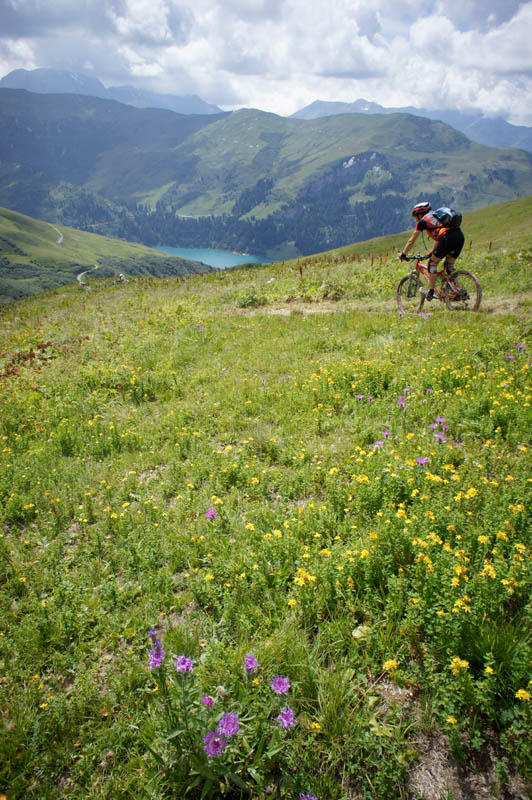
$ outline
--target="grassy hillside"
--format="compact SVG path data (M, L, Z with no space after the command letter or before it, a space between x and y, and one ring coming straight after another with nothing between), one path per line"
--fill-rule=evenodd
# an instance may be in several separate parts
M116 277L121 272L127 275L154 275L159 277L183 275L195 272L210 272L211 268L201 263L164 255L139 244L129 243L43 222L0 207L0 304L73 282L83 273L85 281L90 277Z
M472 250L482 253L488 253L492 249L517 251L530 246L530 221L532 217L532 197L524 197L519 199L464 213L462 226L466 239L466 250ZM347 256L378 255L384 256L395 253L401 250L412 231L406 231L401 233L379 237L350 245L322 254L327 257L338 255ZM425 252L422 243L423 239L419 239L417 245L421 251ZM430 240L426 236L427 250L430 250ZM412 230L414 226L414 220L412 220Z
M86 295L71 285L0 308L0 792L9 800L67 798L283 798L287 800L468 800L472 797L517 800L532 793L532 639L530 373L532 294L530 245L515 232L525 222L508 203L497 215L467 215L473 242L460 261L483 281L484 299L479 314L451 313L434 301L428 314L398 317L393 290L406 267L393 256L394 239L307 259L165 281L143 276L124 286L101 280Z

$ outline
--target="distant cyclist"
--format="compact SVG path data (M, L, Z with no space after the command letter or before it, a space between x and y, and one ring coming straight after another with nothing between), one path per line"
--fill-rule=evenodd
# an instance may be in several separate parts
M400 260L406 260L406 255L413 246L419 235L425 230L436 243L431 252L425 256L430 259L428 263L429 279L429 288L426 298L430 302L434 295L437 267L442 258L445 258L445 267L447 272L452 272L456 261L464 245L464 235L460 227L462 218L461 214L447 207L440 208L433 212L430 202L424 201L415 205L411 212L417 223L414 231L399 256Z

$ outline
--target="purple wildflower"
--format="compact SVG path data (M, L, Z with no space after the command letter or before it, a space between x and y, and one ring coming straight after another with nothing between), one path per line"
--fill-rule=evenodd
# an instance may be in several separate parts
M372 402L373 401L373 397L372 395L368 395L368 399L367 397L368 402Z
M525 349L525 345L523 344L517 344L516 348L520 350Z
M305 793L300 793L298 797L298 800L318 800L318 798L314 795L313 795L308 792L303 792Z
M362 394L357 394L356 397L356 399L360 400L364 398L364 395Z
M215 757L221 753L227 744L227 741L215 730L214 730L207 733L203 740L204 743L203 748L209 758Z
M247 673L251 674L255 671L261 667L256 657L253 653L248 653L244 658L244 667Z
M205 513L205 517L210 520L210 519L214 519L217 515L218 511L214 508L209 508Z
M506 358L509 360L514 360L515 358L515 356L513 355L508 354L507 356L506 354Z
M192 672L194 668L194 661L182 654L177 657L174 660L175 667L177 671L183 673Z
M439 416L437 416L435 421L441 424L446 422L446 418Z
M149 652L149 660L148 667L150 671L156 668L160 668L162 664L165 654L161 641L156 638L152 637L153 644L153 648Z
M435 423L431 423L429 426L430 429L434 430L438 427L438 423L434 422Z
M197 329L201 332L205 329L204 328L203 324L199 323L196 324Z
M402 390L406 393L410 392L411 391L410 387L406 387Z
M201 704L206 706L211 707L213 706L215 701L213 697L209 695L206 695L201 698Z
M434 435L438 442L440 442L440 443L445 441L445 437L443 432L436 432Z
M374 442L374 448L378 449L380 447L384 444L384 441L380 440L378 440Z
M288 706L284 706L286 707L281 708L281 713L276 717L276 721L278 721L281 728L289 729L295 725L295 712Z
M400 406L404 406L405 404L405 400L406 400L405 396L401 395L399 395L397 399L397 404Z
M419 456L421 457L416 458L416 463L422 466L429 462L427 457L423 457Z
M239 731L240 723L236 713L225 713L219 721L217 729L217 733L224 738L228 739L235 735Z
M289 690L291 686L290 682L288 678L277 675L272 680L270 687L275 693L280 695L285 693Z
M424 390L428 393L430 393L434 390L431 388L426 388L426 390Z
M387 438L392 435L390 430L384 430L382 433L383 436Z

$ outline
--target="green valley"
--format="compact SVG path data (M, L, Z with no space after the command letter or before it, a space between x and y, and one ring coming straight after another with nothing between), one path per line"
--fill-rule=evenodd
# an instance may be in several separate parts
M406 114L347 114L310 120L290 119L250 109L230 113L185 116L158 109L137 109L110 101L73 95L38 95L20 90L0 89L0 109L4 125L1 147L0 190L4 205L32 216L152 245L208 246L280 257L309 254L403 229L409 224L409 207L422 195L436 204L451 204L465 211L530 194L532 187L532 156L525 151L488 147L472 142L446 124Z

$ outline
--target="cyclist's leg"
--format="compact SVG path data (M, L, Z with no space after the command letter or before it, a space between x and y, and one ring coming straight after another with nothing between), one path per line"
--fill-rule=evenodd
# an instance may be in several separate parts
M445 265L445 270L447 275L451 275L454 271L455 267L454 266L456 262L457 258L454 257L449 254L445 258L444 267Z
M438 265L441 260L441 256L434 255L436 248L430 256L428 263L428 278L429 288L426 294L426 300L431 301L433 297L436 283L437 275Z
M445 270L447 274L452 274L455 268L455 264L462 250L464 243L464 236L461 229L454 229L447 232L443 238L445 241Z
M433 253L432 253L429 259L428 265L429 279L428 277L429 285L429 291L432 290L432 295L434 292L437 277L438 265L441 260L441 257L439 257Z

